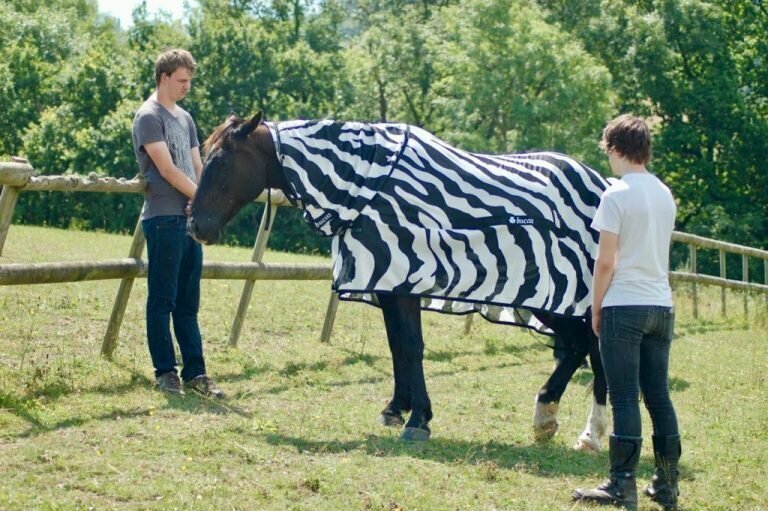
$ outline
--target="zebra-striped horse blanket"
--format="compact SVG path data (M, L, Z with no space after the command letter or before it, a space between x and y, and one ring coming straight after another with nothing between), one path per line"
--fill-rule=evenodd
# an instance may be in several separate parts
M291 199L302 206L306 222L320 234L333 237L333 288L342 299L377 303L373 292L421 296L423 309L462 314L477 311L491 321L521 325L549 333L529 312L542 311L573 317L583 317L591 304L591 278L599 234L589 227L607 183L597 172L562 154L548 152L491 156L459 150L420 128L401 124L373 124L327 121L292 121L269 125L285 175L293 191Z

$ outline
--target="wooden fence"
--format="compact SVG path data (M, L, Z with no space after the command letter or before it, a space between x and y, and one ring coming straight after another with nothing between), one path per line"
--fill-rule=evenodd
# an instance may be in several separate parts
M140 222L137 222L131 245L126 258L109 260L41 263L33 264L0 264L0 285L41 284L110 279L121 279L102 345L101 354L110 359L116 347L120 327L134 280L146 276L146 267L142 258L145 242ZM698 317L698 301L697 286L701 284L721 286L721 312L726 315L725 288L744 290L744 312L748 313L748 291L764 292L768 301L768 251L728 243L674 231L672 241L688 244L690 272L670 272L671 281L692 283L694 317ZM146 183L137 179L71 175L67 176L36 176L32 167L25 160L15 159L10 162L0 162L0 259L10 226L19 193L23 191L43 191L144 193ZM229 337L230 345L235 346L238 341L256 280L329 280L332 276L331 266L323 264L271 264L262 262L270 231L265 227L266 210L257 233L250 263L204 262L203 278L244 280L244 286ZM696 273L697 249L718 250L720 255L720 277ZM329 341L338 305L338 297L331 292L320 341ZM726 253L739 254L742 259L742 281L726 279ZM763 260L764 284L749 283L749 257ZM272 191L271 214L273 218L279 206L289 206L287 199L278 191ZM473 315L467 315L464 332L469 332ZM256 200L265 203L266 193Z
M101 354L110 359L116 347L120 328L134 280L146 276L146 266L142 258L145 242L140 222L137 223L127 257L123 259L92 261L58 262L31 264L0 264L0 285L56 283L109 279L121 279L102 345ZM24 161L17 160L10 162L0 162L0 184L3 188L0 197L0 258L7 236L18 196L21 191L44 191L144 193L145 183L138 179L85 176L35 176L33 168ZM263 217L257 235L250 263L204 262L203 278L245 280L237 312L232 326L229 343L233 346L237 344L256 280L330 280L333 275L329 264L269 264L262 261L270 232L265 227L265 217ZM338 300L332 293L321 339L325 342L329 341ZM291 205L280 192L272 192L272 215L276 214L278 205ZM266 193L257 200L265 202Z

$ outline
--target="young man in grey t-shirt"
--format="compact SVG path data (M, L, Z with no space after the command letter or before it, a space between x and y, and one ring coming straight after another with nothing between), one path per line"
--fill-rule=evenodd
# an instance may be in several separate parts
M186 233L187 206L195 194L202 167L196 128L192 116L176 104L189 92L196 67L193 56L186 50L174 49L160 54L155 65L156 90L138 110L133 122L132 135L134 149L141 173L148 185L141 217L143 231L147 240L148 262L148 295L146 307L146 324L149 349L153 364L158 388L169 393L184 394L183 386L176 371L176 358L170 327L171 319L183 362L181 376L187 388L206 396L223 397L223 393L206 373L198 316L202 267L202 247Z

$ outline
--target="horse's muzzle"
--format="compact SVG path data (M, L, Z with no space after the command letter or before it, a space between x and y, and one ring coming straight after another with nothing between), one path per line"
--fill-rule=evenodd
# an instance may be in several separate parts
M187 230L190 235L199 242L207 245L217 243L221 237L221 230L215 222L203 220L206 217L198 217L191 215L187 221Z

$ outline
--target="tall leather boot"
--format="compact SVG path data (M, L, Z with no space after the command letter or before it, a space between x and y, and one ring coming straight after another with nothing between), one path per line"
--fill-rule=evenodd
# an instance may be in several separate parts
M679 493L678 486L678 479L679 475L678 464L681 453L680 435L672 436L652 436L655 461L655 469L651 484L647 485L644 489L644 493L653 501L662 506L665 511L676 511Z
M603 505L610 505L624 508L631 511L636 511L638 502L635 474L636 467L640 456L642 441L642 437L627 437L611 435L609 439L610 477L599 486L592 490L576 489L572 495L574 500Z

